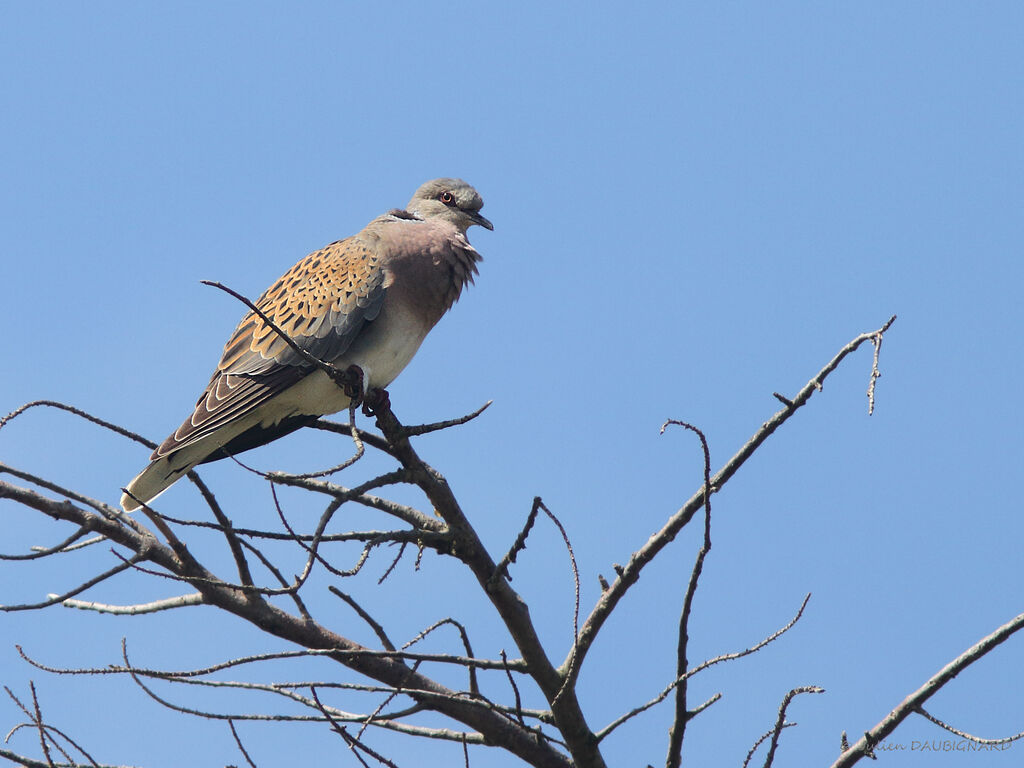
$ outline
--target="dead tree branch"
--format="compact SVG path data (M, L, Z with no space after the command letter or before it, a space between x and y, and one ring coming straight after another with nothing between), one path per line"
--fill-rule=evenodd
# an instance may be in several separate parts
M194 670L176 672L135 667L124 650L123 667L69 670L34 665L63 674L125 674L162 705L197 716L227 720L246 762L253 764L233 725L240 720L296 720L326 723L357 753L390 765L386 758L361 748L360 736L369 725L416 736L499 746L538 768L605 768L599 742L617 727L675 693L675 710L667 761L670 768L680 765L686 723L720 698L717 694L691 710L687 702L688 678L717 663L753 653L788 630L801 617L806 601L790 623L753 647L690 666L688 656L689 622L704 562L710 550L711 499L765 440L809 400L842 361L868 340L876 347L868 396L873 408L881 340L894 318L879 329L854 338L791 399L778 396L784 406L713 476L707 442L701 432L685 422L670 421L693 431L701 438L705 462L701 488L629 559L580 624L580 577L567 527L536 496L524 526L507 552L496 561L482 542L445 477L419 457L411 438L470 422L491 403L461 418L413 426L403 426L386 402L375 413L379 435L356 428L353 404L347 425L319 421L314 427L348 436L356 446L355 456L328 471L304 474L257 473L268 481L282 530L266 531L237 527L196 473L189 473L210 512L214 521L176 519L144 506L149 523L125 515L118 509L2 463L0 471L34 487L0 480L0 497L75 527L60 543L17 559L36 559L63 553L83 539L110 541L121 563L69 591L38 603L8 606L4 610L32 610L55 604L106 613L143 613L203 603L229 612L264 632L298 646L295 652L253 655ZM409 543L417 546L416 568L425 549L460 561L484 592L522 657L517 659L476 658L467 625L450 617L436 622L398 648L382 623L350 595L328 584L371 630L381 648L369 648L333 631L315 619L299 594L309 599L313 573L326 578L355 577L376 547L384 544L401 546L385 577L392 571ZM588 724L575 683L604 622L650 564L703 507L705 535L685 589L678 627L676 671L664 691L596 732ZM541 642L526 599L511 587L509 570L524 549L541 510L555 523L568 551L575 587L572 645L561 664ZM271 694L307 708L308 714L220 713L173 704L146 684L152 680ZM373 684L314 680L262 683L202 679L209 674L245 664L315 655L369 679ZM193 594L124 606L73 598L128 569L189 584ZM350 465L364 454L366 445L397 461L397 468L350 488L316 478ZM198 528L218 533L224 567L236 577L225 579L199 560L180 533ZM397 529L335 531L340 511L348 501L393 517ZM326 371L347 392L356 385L349 373L308 355L247 299L217 283L210 283L242 301L311 365ZM284 508L277 486L288 486L322 494L323 507L309 523L297 524L298 513ZM413 653L409 648L445 624L457 627L462 646L458 654ZM0 420L0 427L36 405L57 407L151 447L144 437L53 401L34 401ZM370 493L397 484L414 485L427 499L426 512ZM332 708L322 696L341 689L375 697L362 713ZM466 730L415 725L402 719L426 709L448 717ZM274 542L290 542L289 552L300 554L296 575L270 558ZM454 690L429 675L427 671L458 668L467 690ZM794 689L783 703L775 729L767 735L770 765L791 697L811 689ZM523 706L522 684L535 684L548 708ZM506 704L486 698L483 682L501 675ZM43 752L54 745L38 724ZM280 586L261 586L256 577L266 579L268 571ZM271 598L287 595L295 605L278 606ZM344 723L359 724L359 734L348 733ZM345 542L363 542L362 554L351 545ZM29 710L30 720L43 720Z
M884 718L841 754L831 768L848 768L872 753L873 747L895 730L897 726L913 713L921 711L924 703L961 672L990 652L1024 627L1024 614L1021 614L998 628L947 664L915 691L906 698Z
M703 507L705 495L703 485L631 558L597 602L581 628L578 653L584 657L594 642L603 624L625 594L637 581L643 568L661 552L690 521L698 509ZM808 402L814 392L821 390L825 380L845 358L857 350L863 343L876 339L887 331L895 320L894 316L879 329L859 335L843 347L788 403L785 408L777 412L755 432L751 438L711 479L712 492L718 492L749 458L771 435Z

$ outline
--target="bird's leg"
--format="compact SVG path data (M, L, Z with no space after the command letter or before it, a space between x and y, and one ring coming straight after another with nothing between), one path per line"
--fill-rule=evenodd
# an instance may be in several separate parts
M369 417L375 416L379 410L390 407L390 400L389 393L383 388L374 387L367 390L365 386L365 375L363 371L358 365L352 364L340 374L336 382L341 385L345 393L349 397L357 404L362 404L362 412Z
M371 417L375 416L382 410L390 409L390 396L386 389L375 387L369 390L363 397L362 410L365 415Z

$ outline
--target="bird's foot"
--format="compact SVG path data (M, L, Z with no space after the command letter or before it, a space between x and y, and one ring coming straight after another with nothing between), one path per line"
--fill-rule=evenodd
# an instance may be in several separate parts
M343 383L342 387L345 394L347 396L358 404L364 399L364 375L362 370L358 365L352 364L343 372L342 379Z
M390 397L388 391L382 388L373 387L363 396L362 411L366 416L371 417L375 416L382 410L390 409Z

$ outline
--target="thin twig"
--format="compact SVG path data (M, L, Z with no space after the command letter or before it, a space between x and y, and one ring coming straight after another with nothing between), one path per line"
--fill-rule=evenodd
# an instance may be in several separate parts
M515 713L521 725L525 725L522 710L522 704L519 690L512 675L510 670L507 665L507 659L505 650L503 648L500 655L503 663L506 663L505 672L514 695L515 705Z
M993 739L988 739L972 735L956 728L946 723L928 712L922 708L918 708L917 713L945 730L966 740L985 745L992 746L998 746L1008 744L1024 738L1024 731L1011 736Z
M361 738L367 727L375 723L387 705L396 697L404 693L409 693L399 686L396 686L389 694L366 719L362 724L356 736L357 739ZM421 662L416 661L412 667L412 671L417 672Z
M80 528L59 543L50 547L45 548L39 547L33 547L33 552L21 555L10 555L0 554L0 560L5 561L25 561L38 559L65 552L72 551L72 545L90 532L84 528ZM102 537L96 537L82 544L85 545L102 541Z
M536 520L541 502L540 496L534 498L532 506L524 525L513 544L499 562L487 585L491 588L497 580L503 577L511 581L511 577L508 573L508 566L516 561L517 554L524 550L526 545L526 540Z
M438 621L418 634L411 640L402 645L402 651L426 638L429 634L442 626L449 625L456 627L458 631L468 658L473 658L474 654L467 630L463 624L450 617ZM468 666L469 680L469 691L472 696L479 696L480 694L475 666Z
M135 433L120 426L104 420L92 415L87 412L72 406L57 401L47 400L37 400L25 404L0 419L0 430L8 423L26 411L34 407L44 406L66 411L118 434L140 443L151 450L156 448L157 444Z
M680 683L684 679L688 679L700 672L719 663L730 661L750 655L756 652L772 642L792 628L800 619L811 595L807 594L804 599L797 613L790 622L753 646L738 652L723 654L707 660L696 666L687 670L682 677L674 680L655 697L617 718L596 733L597 740L601 740L625 722L649 709L664 700Z
M785 725L785 719L786 711L790 703L795 696L804 693L824 693L824 689L817 686L804 686L790 690L784 698L779 708L777 719L774 727L771 732L771 736L767 755L762 768L771 768L777 747L780 734Z
M364 767L368 768L367 764L358 753L356 749L361 749L382 764L391 768L398 768L395 764L361 742L358 737L353 737L341 726L320 701L314 686L310 686L312 697L318 708L322 712L336 732L340 734L353 753Z
M229 294L243 303L282 339L296 354L310 365L323 371L340 387L348 392L355 385L362 386L362 381L355 381L353 376L347 370L343 371L311 354L301 346L287 333L282 329L265 313L243 295L217 281L199 280L202 284L217 288Z
M175 671L134 668L137 674L164 679L200 677L235 667L275 660L311 657L350 657L387 658L473 667L483 670L507 670L526 675L529 671L523 659L504 660L500 659L472 658L445 654L415 653L395 650L351 649L330 648L326 649L309 649L252 655L229 660L203 668ZM112 665L96 668L63 668L46 665L28 656L20 645L16 644L15 648L26 662L40 670L55 674L84 675L122 674L129 671Z
M872 415L874 410L875 402L875 391L877 379L881 376L879 369L879 359L883 336L886 327L884 327L873 336L871 340L874 347L873 361L869 384L867 391L867 396L869 400L869 405L868 414ZM895 316L889 321L889 325L895 320Z
M51 594L47 600L32 604L0 605L0 612L12 612L32 610L36 610L58 604L124 571L136 566L139 561L145 559L145 554L137 553L130 558L125 559L119 564L70 590L61 594ZM119 556L115 551L115 557Z
M325 418L321 418L309 424L307 428L341 434L350 435L354 424L333 421ZM393 455L391 446L386 439L374 433L361 429L357 429L361 442L389 455Z
M405 428L407 436L416 436L438 431L465 424L475 419L483 413L494 401L490 400L474 411L468 414L458 418L428 424L409 426Z
M47 762L53 763L48 744L48 739L35 687L34 682L30 682L30 688L33 706L32 717L33 723L37 726L42 750Z
M366 611L349 595L333 585L329 585L328 590L344 601L368 624L377 636L386 650L395 652L396 648L388 636L382 625L378 622Z
M187 473L189 479L199 490L211 511L219 524L235 563L241 584L248 587L254 586L253 578L240 541L237 534L234 530L230 520L221 508L214 495L193 469Z
M556 526L562 537L569 556L574 580L573 640L573 644L566 668L559 671L563 674L564 680L559 690L551 701L552 708L554 707L575 678L577 670L576 661L576 651L579 635L580 583L578 567L571 542L564 527L558 518L538 498L539 506Z
M257 768L257 767L246 750L242 742L231 718L227 718L227 722L233 737L241 753L250 767L251 768Z
M32 483L37 486L89 507L97 512L107 520L115 521L141 534L150 534L141 524L119 509L66 488L47 480L0 462L0 472L9 474ZM86 530L94 530L95 526L85 525ZM40 510L47 514L46 510Z
M95 768L101 768L88 752L69 736L61 730L51 725L46 724L43 718L34 682L29 682L33 705L32 710L22 703L9 687L4 686L4 690L19 708L31 722L16 725L7 735L5 741L9 741L14 734L23 727L31 727L39 732L46 763L42 763L23 758L19 764L33 768L38 765L53 768L55 765L49 752L47 744L52 744L64 757L69 763L63 765L77 766L76 762L71 758L67 751L60 746L55 737L58 736L66 741L72 748L76 750ZM0 755L12 760L13 753L2 751Z
M748 752L741 767L743 768L747 768L750 762L760 745L775 734L775 727L767 731L758 738ZM794 722L783 723L782 728L793 727L798 724Z
M353 465L365 455L365 448L360 436L359 431L355 426L355 412L357 404L354 398L349 402L349 412L351 429L350 433L356 449L353 455L339 464L324 470L293 475L291 477L298 480L307 479L312 479L329 476L345 469Z
M286 588L290 586L282 573L270 559L258 548L250 542L244 539L240 539L241 545L254 554L260 561L273 575L282 586ZM313 619L299 594L297 589L289 592L288 595L295 605L301 616L312 623Z
M681 763L681 754L685 731L690 715L687 709L688 660L687 655L689 622L693 602L705 559L712 546L711 535L711 468L709 447L704 433L692 424L670 418L662 425L660 433L663 434L669 425L681 426L695 433L700 440L703 452L704 502L704 532L703 541L690 575L685 594L678 627L676 676L679 683L675 691L675 710L673 722L669 732L669 743L666 764L669 768L678 768Z
M383 584L383 583L393 571L402 557L407 546L407 542L401 542L398 553L383 575L377 581L378 585Z

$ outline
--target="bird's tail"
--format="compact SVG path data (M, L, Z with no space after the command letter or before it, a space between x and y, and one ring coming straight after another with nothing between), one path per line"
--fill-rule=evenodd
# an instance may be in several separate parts
M147 504L199 464L220 460L265 444L309 424L320 417L317 415L298 414L286 417L275 423L264 426L257 423L258 415L237 419L209 434L174 450L170 453L154 460L137 476L129 483L120 501L121 507L128 512L138 509L143 502Z
M120 504L123 510L130 512L139 508L142 504L151 502L195 466L198 461L182 464L181 457L175 454L152 461L139 475L130 482L120 500Z

